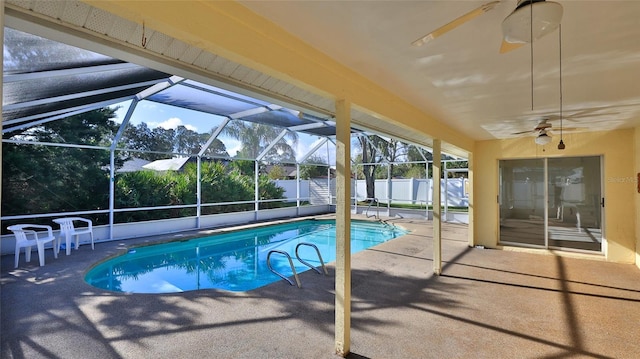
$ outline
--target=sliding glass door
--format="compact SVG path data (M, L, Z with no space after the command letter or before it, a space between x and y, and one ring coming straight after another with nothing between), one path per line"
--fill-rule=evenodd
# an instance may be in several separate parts
M581 249L595 251L601 251L602 237L601 220L602 216L601 197L601 170L599 157L580 157L578 158L550 158L547 163L548 169L549 203L550 207L549 214L548 228L549 246L554 247Z
M600 157L569 157L562 158L511 160L500 160L500 243L545 248L561 248L602 252L601 162Z
M527 159L523 160L512 160L500 161L500 242L538 246L545 246L545 207L544 203L545 193L544 159Z

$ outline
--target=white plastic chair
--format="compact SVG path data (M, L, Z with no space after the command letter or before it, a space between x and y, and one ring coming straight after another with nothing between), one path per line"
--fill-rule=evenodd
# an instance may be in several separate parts
M69 255L71 251L71 239L75 234L75 246L76 250L79 249L79 236L82 234L90 234L91 240L92 249L94 249L94 238L92 228L92 221L81 217L67 217L61 218L53 219L53 222L57 223L60 227L61 240L64 235L66 246L66 254ZM87 226L78 228L73 225L75 221L86 223Z
M59 246L56 242L56 238L53 236L52 227L47 225L25 224L18 224L7 227L7 228L14 233L16 241L15 250L15 268L18 268L20 249L25 247L25 258L26 262L30 262L31 256L31 247L35 244L37 247L40 267L45 265L44 253L44 245L49 242L53 242L54 257L58 259ZM37 232L33 229L46 229L48 232Z

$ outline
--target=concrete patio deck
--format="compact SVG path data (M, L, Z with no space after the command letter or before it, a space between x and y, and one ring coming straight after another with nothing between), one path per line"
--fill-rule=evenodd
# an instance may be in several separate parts
M351 358L636 358L640 357L640 271L634 266L558 255L472 248L467 246L467 229L465 225L443 224L443 276L433 276L431 223L420 220L389 219L393 223L412 230L410 234L353 255ZM299 289L281 281L253 291L241 293L212 290L160 295L113 293L95 288L83 282L83 275L91 265L132 245L153 240L142 238L135 240L98 243L94 252L87 244L67 257L63 252L57 260L48 250L45 267L38 267L36 254L27 265L22 255L19 269L13 269L13 256L3 256L1 266L1 358L334 358L334 267L329 265L330 277L325 277L311 271L301 274L303 288Z

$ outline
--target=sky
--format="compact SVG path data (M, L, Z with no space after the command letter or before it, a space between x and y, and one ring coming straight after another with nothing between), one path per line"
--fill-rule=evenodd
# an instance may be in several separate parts
M150 101L143 101L138 103L133 113L130 123L136 126L142 122L146 122L147 126L152 129L159 127L166 129L174 129L181 125L185 126L188 129L200 133L205 133L210 132L212 128L218 126L224 121L224 117L162 104ZM299 138L295 147L290 140L286 140L296 150L296 159L300 160L303 156L322 139L318 137L299 133ZM242 145L240 141L228 136L221 135L218 137L225 145L228 153L233 157L241 149ZM122 122L130 105L131 101L127 101L110 107L120 107L116 112L117 118L113 119L118 123ZM327 156L327 151L325 145L316 153L325 159ZM329 145L329 155L330 159L335 159L335 146Z

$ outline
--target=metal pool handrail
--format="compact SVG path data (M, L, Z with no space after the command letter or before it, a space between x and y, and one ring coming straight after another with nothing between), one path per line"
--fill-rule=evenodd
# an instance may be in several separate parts
M367 218L372 217L379 219L379 203L378 198L368 198L365 200L369 200L370 201L368 206L365 212L365 215ZM369 210L374 202L376 203L376 214L371 216L368 215Z
M302 263L306 265L320 274L322 274L322 272L314 266L309 263L301 258L299 254L299 247L303 245L311 246L315 249L322 267L325 275L328 275L328 272L323 261L321 254L317 246L311 243L303 242L301 242L296 246L295 251L296 256L298 260Z
M295 284L288 278L271 267L270 258L273 253L278 253L286 256L288 260L296 281L298 288L301 288L301 283L290 256L287 252L280 250L270 250L267 256L267 266L272 272L288 282L291 286Z

